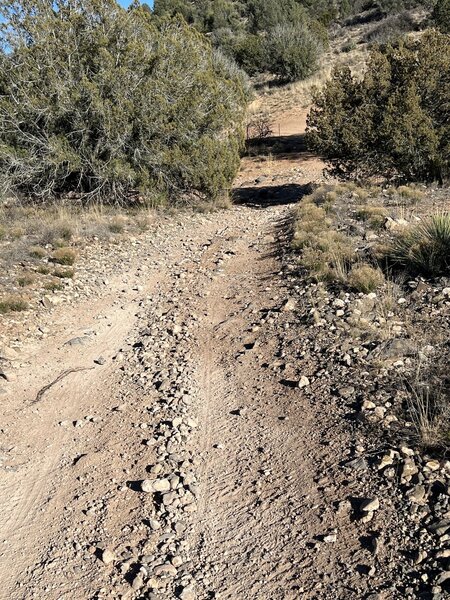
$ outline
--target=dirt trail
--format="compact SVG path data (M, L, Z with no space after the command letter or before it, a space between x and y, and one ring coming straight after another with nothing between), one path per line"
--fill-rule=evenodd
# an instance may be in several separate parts
M300 173L285 157L282 170L277 162L272 180L271 164L246 160L236 186L260 189L254 175L264 173L264 203L256 190L253 204L210 216L194 216L173 227L110 283L107 294L94 303L87 302L55 311L55 321L66 325L64 331L25 351L2 406L0 505L0 599L175 598L274 599L281 598L363 598L361 583L354 583L346 562L358 552L360 532L350 524L348 506L335 509L351 492L352 484L338 466L355 440L338 421L338 410L319 388L305 391L291 385L290 372L294 359L280 349L287 336L296 337L295 316L282 309L291 294L280 271L277 246L292 208L277 199L285 183L301 186L320 176L320 163L305 160ZM172 470L171 492L162 498L141 493L140 480ZM111 562L101 559L106 548L115 552ZM279 370L280 361L286 363L282 379ZM309 376L307 359L301 366ZM68 368L74 371L57 380Z

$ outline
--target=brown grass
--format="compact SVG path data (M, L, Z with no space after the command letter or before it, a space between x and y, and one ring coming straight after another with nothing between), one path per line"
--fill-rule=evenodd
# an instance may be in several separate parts
M62 279L68 278L71 279L74 277L74 269L68 268L64 269L62 268L58 268L53 271L53 276Z
M52 291L59 291L65 288L64 287L64 286L59 278L51 278L51 279L45 282L43 286L45 290Z
M358 264L353 266L348 277L349 286L359 292L368 293L373 292L383 285L385 282L385 278L383 273L379 268L375 268L367 264Z
M28 308L28 304L22 296L16 295L11 295L4 296L4 297L0 299L0 314L4 314L10 312L20 312L25 310Z
M67 247L63 247L58 249L53 253L51 257L51 261L58 264L67 266L71 266L75 263L76 257L76 252L71 248Z

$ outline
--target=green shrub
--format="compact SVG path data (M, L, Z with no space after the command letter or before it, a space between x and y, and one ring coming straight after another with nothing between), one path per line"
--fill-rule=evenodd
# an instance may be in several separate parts
M182 197L214 197L229 186L239 166L239 152L243 142L243 124L247 95L243 73L214 52L209 41L180 19L156 19L140 6L124 10L113 0L90 0L46 2L0 0L0 43L9 50L0 54L0 170L3 186L18 193L43 198L58 198L74 190L86 200L96 198L111 202L123 202L139 193L146 195L156 190L166 192L172 201Z
M440 31L444 33L450 33L450 0L437 0L432 15L433 20Z
M388 251L388 257L395 267L404 269L414 275L421 274L433 276L450 275L450 213L435 215L423 222L399 234Z
M234 58L238 63L248 74L252 76L265 71L270 66L266 39L259 35L253 34L249 34L241 37L237 42L234 49Z
M323 51L323 44L319 37L313 34L307 26L303 24L296 25L286 25L278 26L269 32L269 40L271 71L284 81L294 81L304 79L311 75L317 70L319 63L319 59Z
M448 84L450 67L450 46L448 36L432 30L426 33L418 40L407 39L400 41L398 45L373 50L363 80L354 79L348 68L337 68L324 90L315 95L314 105L309 115L307 138L310 146L327 159L335 173L348 177L382 176L393 179L419 180L426 181L446 179L449 175L450 157L450 88Z

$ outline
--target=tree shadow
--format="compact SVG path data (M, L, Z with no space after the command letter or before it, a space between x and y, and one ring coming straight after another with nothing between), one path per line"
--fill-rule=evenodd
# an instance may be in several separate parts
M308 150L304 133L300 134L288 135L276 135L264 138L252 138L247 140L246 145L246 151L245 156L250 157L265 156L269 155L276 156L277 160L295 160L301 156L303 159L308 158Z
M293 203L298 201L304 196L312 192L311 184L293 184L284 184L276 186L268 186L258 187L254 186L237 188L233 190L233 202L238 205L244 205L261 208L277 205L284 205Z

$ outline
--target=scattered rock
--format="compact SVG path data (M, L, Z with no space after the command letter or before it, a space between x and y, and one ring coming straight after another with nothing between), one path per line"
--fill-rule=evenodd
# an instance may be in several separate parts
M361 505L360 508L362 512L372 512L378 510L380 506L380 503L378 498L371 498L364 500Z
M104 564L108 565L114 562L116 559L115 553L108 549L105 549L101 551L101 559Z

